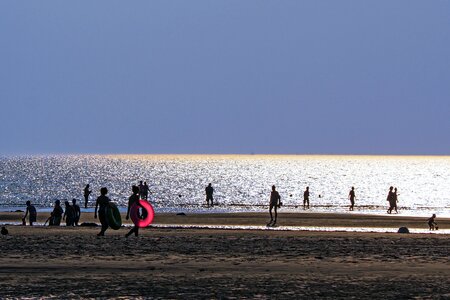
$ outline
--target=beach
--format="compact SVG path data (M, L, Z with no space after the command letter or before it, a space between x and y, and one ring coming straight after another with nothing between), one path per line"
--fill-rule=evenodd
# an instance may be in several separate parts
M352 298L379 298L389 299L408 298L441 299L450 298L450 273L449 254L450 234L406 234L375 232L272 230L232 229L212 228L207 225L238 225L255 226L267 221L267 214L259 213L239 214L200 214L186 215L164 214L156 215L153 226L141 229L139 237L123 237L130 228L108 229L105 237L97 237L98 227L7 226L10 235L1 236L0 279L0 298L133 298L156 299L239 299ZM362 226L375 228L387 222L393 226L424 226L423 218L355 215L286 213L279 215L279 226L290 224L296 226L326 224L330 226ZM0 213L1 223L7 223L20 217L21 213ZM95 221L90 213L82 216L82 222ZM201 225L196 227L179 228L170 225L182 224ZM439 225L448 228L450 220L441 218ZM37 222L44 222L46 217L42 214Z

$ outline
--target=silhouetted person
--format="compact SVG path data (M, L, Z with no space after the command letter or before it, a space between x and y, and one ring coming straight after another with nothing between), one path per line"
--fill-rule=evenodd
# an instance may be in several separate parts
M277 208L281 207L281 198L279 194L276 190L275 184L274 186L273 184L270 198L269 210L270 218L271 218L269 224L268 222L267 226L274 226L276 225L277 217ZM274 219L272 213L272 209L274 209Z
M397 192L397 188L394 188L393 201L393 211L394 209L396 213L398 213L397 206L398 200L398 196L399 194Z
M140 199L144 199L146 200L148 199L149 189L149 185L148 187L147 182L144 182L143 186L142 187L142 198Z
M139 190L139 196L142 200L144 196L144 188L145 190L144 186L143 181L140 181L138 186Z
M22 219L24 225L26 225L26 221L27 214L29 217L29 222L30 226L33 226L33 223L36 222L37 218L37 213L36 209L33 205L32 206L30 201L28 201L27 200L26 205L27 206L25 214Z
M310 196L309 187L306 187L306 191L305 189L303 196L304 197L303 202L303 207L304 209L308 208L309 210L310 206L309 197Z
M430 217L427 221L429 226L429 230L438 230L438 227L436 222L435 221L436 215L434 214L433 213L432 217Z
M209 206L209 201L211 201L211 206L214 206L213 199L213 194L214 190L210 182L206 188L205 187L206 198L207 206Z
M66 222L66 226L74 226L75 212L74 208L70 205L69 201L65 201L65 211L63 215L63 220L67 221Z
M6 227L2 226L1 233L3 235L8 235L8 229L7 231Z
M88 184L87 184L84 189L84 194L85 204L85 208L87 208L88 201L89 199L89 195L90 195L92 191L90 190L89 189L90 185Z
M139 191L140 193L139 187L138 187L134 185L132 187L132 194L129 198L127 211L126 220L130 219L129 218L131 206L135 203L139 203ZM139 228L137 225L133 225L135 226L124 236L129 237L133 232L137 238L138 235L138 232Z
M49 225L52 226L60 226L61 220L64 212L60 204L60 200L57 200L56 199L54 208L51 214L50 219Z
M96 235L99 236L104 236L105 231L108 229L108 224L106 216L106 212L110 199L105 195L109 192L108 191L106 187L102 187L100 191L101 195L97 198L95 208L94 217L96 220L97 216L97 209L98 211L98 216L101 223L101 231Z
M395 196L393 191L393 187L391 186L388 193L387 200L389 203L389 209L387 211L388 214L391 214L394 207Z
M80 207L76 203L77 200L76 199L72 199L72 206L74 210L74 225L77 226L80 219L81 213Z
M355 198L356 198L355 194L354 187L352 187L349 193L348 199L349 198L351 205L350 203L350 207L349 210L352 211L354 210Z

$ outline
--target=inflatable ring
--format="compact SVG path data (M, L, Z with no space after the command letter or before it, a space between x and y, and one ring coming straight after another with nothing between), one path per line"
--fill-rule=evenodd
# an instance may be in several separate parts
M108 224L112 229L117 230L122 226L122 222L120 213L115 203L111 202L109 202L109 204L106 209L106 215L108 223Z
M154 210L150 203L145 200L141 199L137 202L133 203L133 204L130 209L130 215L131 219L135 225L136 226L140 228L146 227L151 224L154 218ZM140 216L139 211L140 206L142 209L142 216Z

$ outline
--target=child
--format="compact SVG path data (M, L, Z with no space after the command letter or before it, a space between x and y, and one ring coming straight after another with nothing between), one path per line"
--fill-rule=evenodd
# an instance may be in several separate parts
M438 227L436 222L435 221L436 216L434 213L431 218L428 219L429 230L438 230Z

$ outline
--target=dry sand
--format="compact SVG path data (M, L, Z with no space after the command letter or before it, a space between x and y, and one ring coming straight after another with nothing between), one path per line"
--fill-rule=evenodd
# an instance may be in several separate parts
M80 227L76 228L60 227L56 228L37 226L8 226L10 235L0 237L0 298L126 298L187 299L291 299L315 298L396 299L450 299L450 235L422 234L325 232L290 231L151 228L141 229L140 236L124 238L128 228L107 231L105 237L96 237L99 228ZM280 214L280 225L300 226L311 225L335 226L394 227L407 226L413 228L424 228L424 219L383 216L320 214ZM247 213L243 214L204 214L181 216L160 213L155 219L156 224L260 225L267 223L267 214ZM20 214L0 213L0 222L17 222ZM450 227L450 220L438 219L440 226ZM85 214L82 221L93 221L92 214ZM43 223L46 216L42 215L38 221Z

